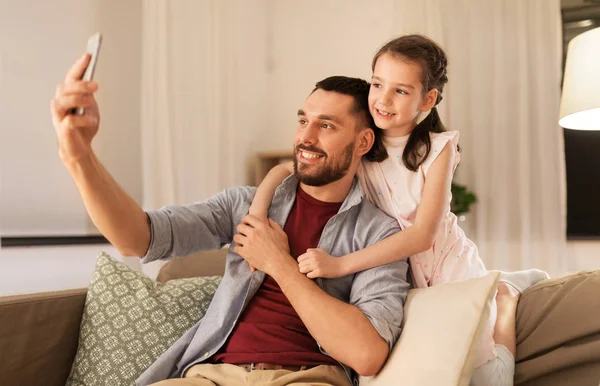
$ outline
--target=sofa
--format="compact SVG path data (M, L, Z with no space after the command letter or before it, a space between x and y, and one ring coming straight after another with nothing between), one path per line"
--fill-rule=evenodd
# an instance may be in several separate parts
M581 272L564 277L546 280L528 289L521 297L517 312L517 348L515 385L530 386L552 386L567 385L600 386L600 270ZM53 292L0 297L0 386L63 386L69 374L77 349L79 332L86 296L87 288ZM199 253L171 260L161 268L156 281L163 283L176 278L222 275L224 268L226 250L218 250Z

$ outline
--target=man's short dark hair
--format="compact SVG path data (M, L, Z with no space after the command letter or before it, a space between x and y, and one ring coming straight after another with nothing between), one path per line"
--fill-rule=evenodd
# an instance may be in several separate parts
M380 162L386 159L388 155L386 150L382 142L382 131L376 126L372 117L369 111L368 100L368 96L370 88L370 83L362 79L342 76L331 76L316 83L313 93L319 89L327 91L335 92L353 97L354 101L354 106L351 112L359 116L359 120L355 130L359 131L368 127L372 128L375 133L375 140L373 146L365 156L368 161L375 162Z

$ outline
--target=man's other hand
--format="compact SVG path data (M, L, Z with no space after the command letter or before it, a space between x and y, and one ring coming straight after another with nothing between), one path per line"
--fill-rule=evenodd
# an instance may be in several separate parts
M234 252L243 257L251 266L268 274L273 276L275 271L283 266L283 264L291 262L297 264L291 259L287 236L279 224L271 219L261 220L256 217L248 214L237 227L237 233L233 239L237 244L234 248Z

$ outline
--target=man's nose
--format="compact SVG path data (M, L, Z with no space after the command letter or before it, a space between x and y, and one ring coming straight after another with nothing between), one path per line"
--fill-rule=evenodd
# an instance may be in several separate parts
M307 144L315 144L318 140L318 129L316 125L310 124L305 127L302 131L299 140L300 138L300 143Z

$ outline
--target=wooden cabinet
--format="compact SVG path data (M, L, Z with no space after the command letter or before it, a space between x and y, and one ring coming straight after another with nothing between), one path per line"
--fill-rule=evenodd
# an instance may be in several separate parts
M256 166L255 171L255 183L257 187L264 178L271 168L281 163L287 162L292 160L293 156L293 150L289 150L275 151L261 152L257 154Z

